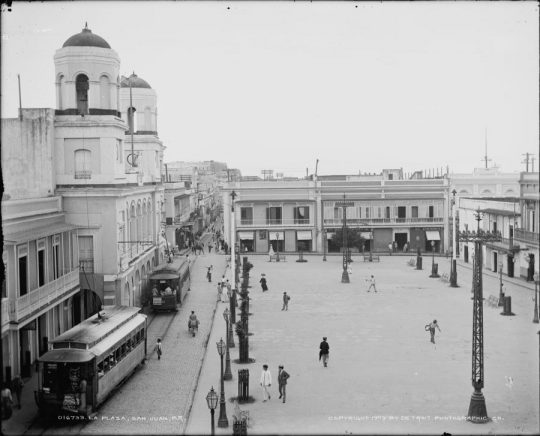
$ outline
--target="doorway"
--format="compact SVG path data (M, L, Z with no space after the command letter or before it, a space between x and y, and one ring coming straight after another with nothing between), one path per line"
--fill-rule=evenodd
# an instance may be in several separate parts
M469 259L469 254L468 245L464 245L464 262L467 263L468 263Z
M406 233L395 233L395 243L396 241L398 245L398 249L401 251L403 248L408 239L408 234Z
M529 265L528 263L527 276L527 281L533 281L534 279L534 273L535 257L533 253L530 253L528 259Z
M498 271L498 254L497 252L493 252L493 271L496 272Z
M508 255L507 258L507 267L508 277L514 277L514 257L510 255Z

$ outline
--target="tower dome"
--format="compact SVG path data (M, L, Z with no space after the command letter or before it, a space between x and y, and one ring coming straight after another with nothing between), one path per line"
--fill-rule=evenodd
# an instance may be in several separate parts
M130 81L131 83L131 87L134 88L144 88L151 89L151 86L143 79L139 77L134 73L132 75L128 77L122 76L121 85L122 88L129 88L130 86Z
M63 45L63 47L78 46L86 46L106 48L111 49L110 45L104 39L98 35L92 33L88 27L86 22L84 27L80 33L74 35L67 39Z

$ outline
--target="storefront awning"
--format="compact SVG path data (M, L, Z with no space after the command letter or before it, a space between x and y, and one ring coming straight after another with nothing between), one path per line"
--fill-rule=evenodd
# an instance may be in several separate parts
M297 240L311 240L312 238L312 232L310 231L297 231Z
M284 233L283 231L279 232L269 230L268 232L269 234L269 239L272 240L284 240Z
M238 232L238 238L241 240L252 240L254 239L254 235L253 232Z
M425 231L426 235L426 239L429 241L433 240L434 241L439 241L440 239L439 231Z

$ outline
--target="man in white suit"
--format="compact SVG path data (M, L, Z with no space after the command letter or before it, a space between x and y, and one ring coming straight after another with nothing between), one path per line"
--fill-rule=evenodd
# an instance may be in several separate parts
M271 398L267 388L271 386L272 380L271 374L268 369L268 365L264 364L263 366L263 370L261 374L260 383L261 386L263 391L263 402L265 402Z

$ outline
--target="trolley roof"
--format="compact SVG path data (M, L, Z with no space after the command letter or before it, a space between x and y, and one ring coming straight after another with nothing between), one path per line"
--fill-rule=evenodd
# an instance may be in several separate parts
M158 272L158 273L151 275L150 279L153 280L170 280L179 278L179 274L177 274L170 272Z
M117 306L100 312L102 319L98 319L98 314L96 314L55 338L54 340L50 341L54 349L54 344L62 342L73 344L73 348L77 348L90 349L120 328L138 315L140 308L136 307ZM140 316L146 317L144 314Z
M51 350L46 353L37 359L42 362L51 362L74 363L80 363L89 361L94 358L94 354L88 351L79 349L71 348L65 349L57 349Z
M175 257L171 263L165 262L158 265L150 277L151 280L165 280L179 278L179 275L185 272L188 268L188 264L184 257ZM171 273L175 277L160 277L163 275L170 275Z

